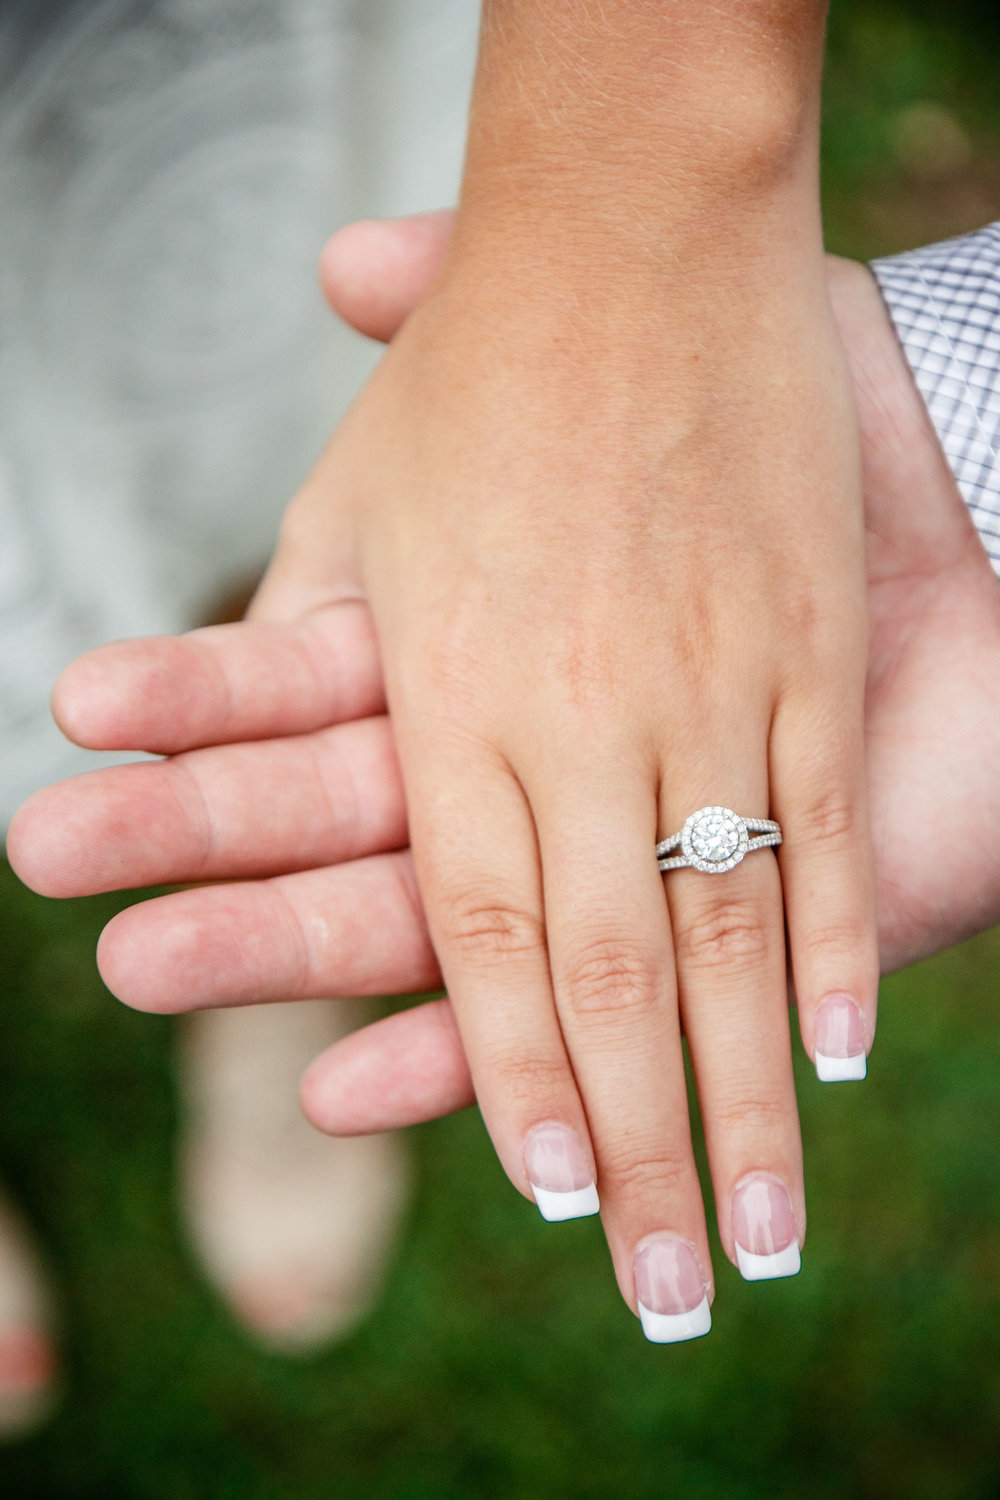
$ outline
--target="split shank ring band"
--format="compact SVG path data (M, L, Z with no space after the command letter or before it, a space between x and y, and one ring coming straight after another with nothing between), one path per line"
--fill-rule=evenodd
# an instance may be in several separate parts
M744 818L728 808L720 806L708 806L697 811L688 818L680 832L657 844L655 851L659 870L663 872L688 867L707 873L722 873L737 866L749 852L778 845L783 841L779 823L768 819ZM679 846L681 853L672 854Z

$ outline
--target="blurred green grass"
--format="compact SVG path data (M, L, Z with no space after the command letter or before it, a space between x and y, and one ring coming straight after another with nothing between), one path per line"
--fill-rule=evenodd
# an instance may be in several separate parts
M366 1500L643 1500L675 1495L685 1500L992 1500L1000 1494L1000 1028L995 1001L1000 935L991 934L885 983L879 1040L867 1086L823 1089L797 1059L812 1218L802 1274L795 1282L746 1287L719 1254L714 1335L693 1346L650 1348L620 1304L596 1223L546 1227L505 1182L472 1112L411 1132L420 1185L378 1313L344 1346L305 1364L268 1357L248 1347L192 1271L174 1216L171 1152L176 1123L173 1023L128 1013L109 998L94 972L93 944L119 898L57 904L29 895L4 866L0 871L0 1165L38 1225L61 1290L66 1373L64 1401L52 1424L31 1441L0 1451L0 1494L19 1500L362 1497ZM834 3L826 95L824 183L828 244L843 253L870 256L969 228L1000 214L1000 10L994 2Z
M6 1172L39 1226L62 1291L67 1372L65 1400L51 1427L29 1443L0 1452L0 1494L20 1497L273 1497L282 1500L361 1496L377 1500L530 1500L683 1496L687 1500L772 1500L776 1497L983 1500L1000 1492L1000 1182L995 989L1000 935L991 934L885 983L879 1042L866 1086L823 1088L799 1058L798 1076L812 1213L803 1273L795 1282L747 1286L719 1255L715 1331L706 1342L666 1350L649 1347L620 1303L596 1221L550 1228L507 1186L472 1112L412 1132L420 1186L379 1313L342 1347L302 1365L251 1350L191 1271L171 1203L174 1024L123 1010L104 992L91 963L96 933L122 902L110 897L61 905L28 895L5 869L0 877L4 932L0 1145Z
M876 0L833 0L824 89L823 167L824 215L829 249L864 260L974 229L1000 215L1000 101L996 85L1000 53L1000 7L992 0L952 0L946 8L925 0L885 3Z

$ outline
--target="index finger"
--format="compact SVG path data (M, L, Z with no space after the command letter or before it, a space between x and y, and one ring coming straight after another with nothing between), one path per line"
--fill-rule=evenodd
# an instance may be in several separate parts
M329 605L290 623L252 621L202 628L181 636L156 636L110 643L80 657L64 669L53 690L52 711L62 731L76 743L94 750L138 750L168 755L209 745L308 733L338 722L383 713L385 701L374 631L367 605L354 601Z

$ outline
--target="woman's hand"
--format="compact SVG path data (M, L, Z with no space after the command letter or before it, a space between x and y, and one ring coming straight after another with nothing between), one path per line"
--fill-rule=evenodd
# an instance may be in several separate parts
M23 879L52 896L173 880L240 880L235 886L210 885L134 906L114 920L102 940L102 967L125 1000L158 1011L272 999L430 988L441 978L419 909L408 853L398 851L406 838L402 790L386 719L329 727L382 708L380 668L366 609L337 607L296 618L294 576L274 574L291 612L287 624L248 624L105 647L73 664L56 689L56 713L71 736L96 748L145 748L177 753L171 761L92 773L37 794L15 819L8 850ZM1000 866L976 835L983 808L1000 803L994 771L997 713L988 685L1000 679L1000 602L995 579L941 454L872 279L861 266L830 262L837 315L851 361L862 426L873 616L868 724L883 970L899 967L1000 919ZM425 1004L371 1026L318 1059L306 1080L303 1103L315 1124L333 1132L385 1130L472 1103L472 1084L449 1003ZM452 216L441 213L399 223L353 226L333 239L324 258L324 288L341 313L367 334L388 338L424 292L445 248ZM912 845L912 808L922 804L920 839L937 850L957 840L968 854L946 883Z
M849 995L865 1049L872 1033L876 977L859 727L863 673L861 539L853 492L852 415L825 306L767 305L762 343L780 369L772 411L753 410L748 351L698 338L717 372L711 398L655 325L652 348L594 349L592 372L539 308L527 323L497 325L461 279L444 284L409 324L292 510L257 612L275 617L303 607L310 613L294 635L202 636L190 644L185 716L142 735L147 748L176 749L208 739L204 697L236 650L255 651L262 684L252 699L229 694L227 738L317 730L313 738L190 756L180 779L192 799L242 753L245 773L266 776L251 809L268 827L186 851L164 879L262 873L264 847L285 839L285 867L306 867L404 841L400 800L358 800L370 823L305 825L310 786L320 791L334 740L323 724L377 705L335 682L343 632L364 636L356 684L371 678L364 599L370 601L386 663L426 909L484 1114L509 1174L522 1191L574 1194L599 1175L606 1224L624 1294L633 1301L636 1248L641 1275L658 1252L682 1281L708 1287L708 1246L687 1126L679 1031L684 1020L702 1101L724 1244L752 1270L785 1268L804 1231L800 1159L787 1030L781 888L773 854L757 853L729 874L670 873L664 901L652 845L708 801L782 819L786 842L781 855L796 978L809 1048L822 1001ZM237 924L220 924L218 944L251 939L263 973L289 937L278 881L252 916L241 894ZM377 728L336 731L347 764L370 776ZM137 998L129 952L105 941L105 972L118 992ZM292 944L300 972L281 974L282 987L309 988L308 955L319 934L308 923ZM223 891L175 897L232 912ZM243 997L267 998L252 967ZM433 961L425 949L415 977L431 983ZM386 989L401 981L373 954Z
M69 736L98 749L159 749L173 759L92 773L44 790L23 807L12 826L8 850L23 879L52 897L176 881L226 881L133 906L113 921L102 947L128 1002L158 1011L235 1004L248 1000L418 990L441 981L413 883L400 778L384 708L381 672L367 609L337 607L282 624L251 623L106 646L80 659L63 675L55 695L56 712ZM834 304L854 375L863 441L872 623L867 721L882 970L889 973L1000 920L1000 861L977 833L985 807L1000 818L1000 787L994 774L1000 716L990 684L1000 681L1000 591L929 424L873 279L861 265L829 260ZM313 1070L307 1101L316 1124L335 1132L375 1130L414 1122L472 1102L471 1083L446 1001L395 1015L337 1048ZM363 333L388 340L423 296L446 248L452 215L442 212L399 222L352 225L331 240L323 259L324 290L339 312ZM912 808L924 808L917 835L925 846L961 845L966 854L946 882L915 847ZM217 942L223 921L235 940ZM293 578L282 589L292 605Z
M63 897L176 881L241 881L225 889L213 884L135 905L113 921L102 948L128 1003L162 1012L312 995L404 992L437 986L441 976L422 921L406 841L405 808L368 610L333 607L281 623L251 623L107 645L75 661L56 686L55 712L68 736L97 750L157 749L172 759L90 773L46 789L24 804L12 826L8 851L23 879L49 896ZM835 310L855 380L863 443L872 625L867 723L882 972L892 972L1000 920L1000 857L976 835L983 816L1000 819L1000 787L994 774L1000 713L991 684L1000 681L1000 592L921 403L873 279L863 266L829 259ZM421 1007L368 1028L315 1072L312 1112L323 1129L361 1131L407 1124L473 1101L467 1070L455 1052L430 1051L433 1007ZM443 211L397 222L352 225L333 238L323 259L324 288L334 307L361 332L387 340L424 293L446 246L452 215ZM938 863L920 857L913 838L940 851L949 840L966 852L943 884ZM344 1087L348 1052L371 1073L369 1093ZM237 939L224 947L213 941L224 914ZM280 590L292 607L295 579L288 575ZM931 786L917 830L911 812Z
M445 265L291 509L257 608L265 616L300 612L371 608L403 772L420 892L484 1116L509 1177L551 1217L594 1211L598 1178L619 1285L653 1338L705 1332L712 1282L704 1217L691 1150L680 1039L684 1025L702 1107L723 1245L749 1277L797 1270L805 1211L785 1001L785 917L807 1046L861 1061L872 1037L877 967L861 733L865 652L863 546L854 408L826 291L818 217L817 124L824 4L817 0L628 3L485 0L462 199ZM722 803L753 819L775 814L785 827L780 869L770 849L721 874L670 872L665 896L652 849L700 805Z

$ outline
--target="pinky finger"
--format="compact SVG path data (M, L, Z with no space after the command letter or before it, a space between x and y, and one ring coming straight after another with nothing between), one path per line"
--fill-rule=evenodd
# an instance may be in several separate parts
M307 1119L318 1129L330 1135L347 1136L392 1130L434 1119L471 1105L475 1099L472 1079L450 1002L444 999L424 1003L361 1028L328 1048L311 1064L302 1081L301 1104Z
M89 749L174 754L196 748L309 733L335 723L374 715L384 711L385 701L376 639L368 607L356 602L331 605L290 623L245 622L204 628L179 636L156 636L110 643L80 656L63 671L53 690L53 713L62 731L70 740Z
M798 724L792 732L778 720L774 735L775 787L784 790L771 798L784 833L780 856L792 965L803 1043L822 1081L864 1079L875 1029L879 970L873 862L870 844L862 747Z

